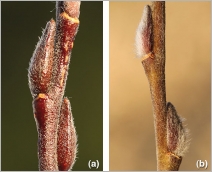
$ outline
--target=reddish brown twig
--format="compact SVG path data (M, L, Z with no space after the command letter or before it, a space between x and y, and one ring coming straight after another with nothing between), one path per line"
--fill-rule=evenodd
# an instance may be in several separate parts
M153 108L155 131L156 144L157 158L157 169L166 171L169 170L178 170L181 163L183 154L188 147L187 133L182 124L182 121L178 115L174 107L171 103L166 102L165 75L165 2L157 1L159 2L153 2L152 7L148 6L145 7L142 19L137 30L136 36L136 40L137 56L143 56L142 63L150 86L150 90Z
M71 51L73 47L73 43L78 30L79 22L78 18L79 14L80 2L77 1L73 2L57 2L56 7L57 11L56 28L54 20L49 21L40 40L38 43L30 62L28 78L29 76L29 85L33 98L33 110L38 132L38 148L39 170L58 170L58 159L59 161L60 170L68 170L73 166L76 155L76 143L77 141L75 128L71 116L71 110L69 102L67 98L63 99L64 92L67 78ZM75 149L71 148L66 151L70 151L64 159L65 165L59 157L63 156L59 155L67 145L71 146L75 146ZM67 117L60 117L60 112ZM57 141L57 134L61 135ZM72 145L68 144L72 138ZM58 123L60 129L58 134ZM61 133L62 130L66 133Z

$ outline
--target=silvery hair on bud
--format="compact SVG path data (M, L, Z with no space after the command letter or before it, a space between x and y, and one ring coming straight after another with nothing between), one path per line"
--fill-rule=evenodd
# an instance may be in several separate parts
M142 17L137 29L136 33L135 42L136 54L138 58L142 57L147 54L151 52L153 47L153 32L152 19L152 15L150 6L146 5L144 8Z
M167 142L168 150L178 156L184 156L188 149L190 144L189 133L188 129L183 125L184 119L179 116L174 106L169 102L167 104Z

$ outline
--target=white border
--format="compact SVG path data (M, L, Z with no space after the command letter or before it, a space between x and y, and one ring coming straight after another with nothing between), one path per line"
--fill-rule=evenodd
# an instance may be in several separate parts
M103 171L109 171L109 1L103 1Z

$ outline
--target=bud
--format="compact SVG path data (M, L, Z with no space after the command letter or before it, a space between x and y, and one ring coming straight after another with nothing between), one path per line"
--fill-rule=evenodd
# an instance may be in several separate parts
M167 104L167 143L168 151L175 154L177 156L183 156L184 154L187 150L189 146L188 133L187 129L184 128L182 118L179 117L175 108L169 101Z
M50 84L52 72L52 67L54 52L54 45L55 27L56 25L54 20L52 18L52 20L48 22L38 43L37 44L36 48L30 61L28 72L28 77L30 90L33 97L34 98L40 93L47 93Z
M136 53L137 57L143 57L143 56L152 52L153 44L153 32L152 15L150 5L149 7L148 5L144 7L143 15L136 32L135 44L136 48Z
M75 162L77 150L77 137L75 128L73 118L71 111L71 106L69 100L66 98L64 98L63 101L61 108L61 112L59 121L58 130L58 142L57 146L58 162L58 167L59 171L67 171L72 168Z

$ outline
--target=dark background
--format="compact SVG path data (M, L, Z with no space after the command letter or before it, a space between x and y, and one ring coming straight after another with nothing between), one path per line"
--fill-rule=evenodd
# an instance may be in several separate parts
M28 83L27 71L30 59L43 29L51 18L55 19L55 2L2 2L1 4L2 48L2 52L1 56L2 60L2 105L1 103L2 111L1 115L2 121L1 148L2 170L29 171L34 170L38 170L37 147L37 134L35 122L32 109L32 97L29 90ZM72 112L74 117L76 129L78 136L78 157L72 170L89 170L88 165L88 160L99 160L100 164L98 171L103 169L103 100L103 20L103 2L81 2L80 27L74 43L65 94L70 100L72 107Z

